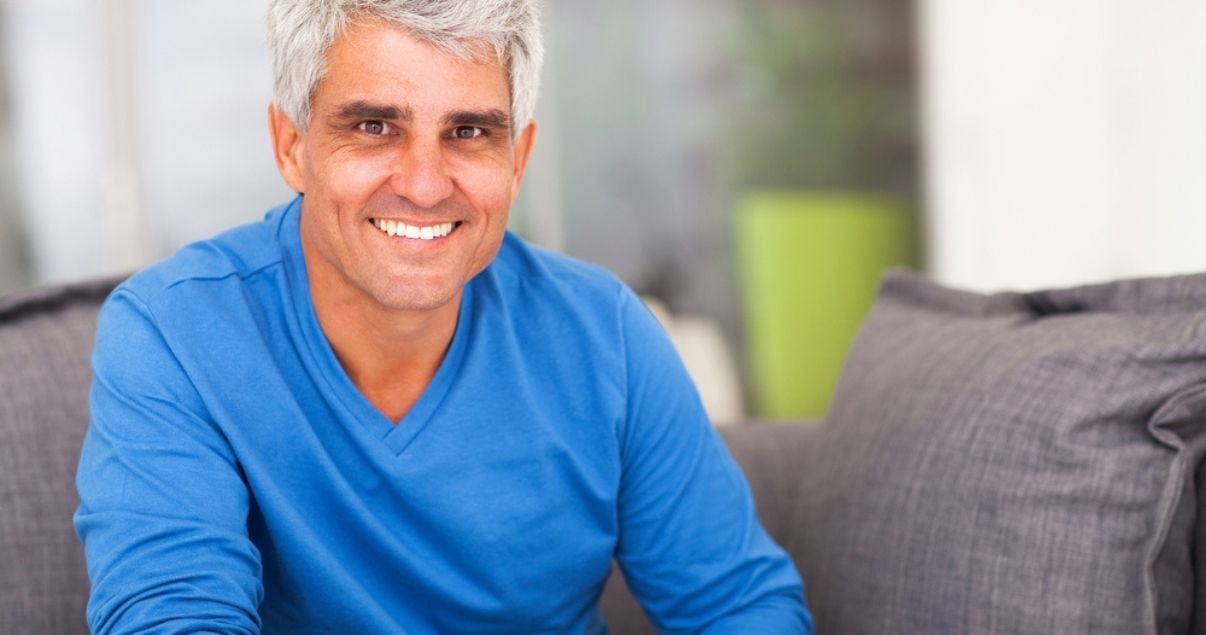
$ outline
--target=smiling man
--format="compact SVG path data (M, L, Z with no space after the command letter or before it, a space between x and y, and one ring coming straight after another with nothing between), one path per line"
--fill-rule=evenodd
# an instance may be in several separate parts
M542 52L535 9L528 0L276 0L268 11L276 96L268 116L278 168L299 198L268 213L264 220L189 247L133 277L116 290L102 310L95 353L90 423L77 480L81 501L76 517L93 585L87 617L94 632L481 633L598 633L604 630L596 605L614 557L655 623L666 632L801 633L812 630L797 572L759 525L745 481L706 420L700 401L666 337L632 292L605 271L531 247L504 229L536 136L532 113Z

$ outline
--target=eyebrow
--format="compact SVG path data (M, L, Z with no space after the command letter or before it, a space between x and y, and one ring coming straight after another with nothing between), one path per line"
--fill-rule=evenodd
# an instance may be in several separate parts
M481 111L454 111L447 114L443 120L445 125L461 126L466 125L477 126L489 128L507 129L511 128L511 118L501 110L495 109Z
M363 119L401 121L412 121L413 114L410 108L398 108L394 106L363 101L351 101L340 106L333 118L340 121L346 120Z

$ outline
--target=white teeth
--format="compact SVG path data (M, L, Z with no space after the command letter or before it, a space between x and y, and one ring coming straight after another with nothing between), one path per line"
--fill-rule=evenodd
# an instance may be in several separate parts
M449 235L455 227L455 223L450 222L426 226L409 225L403 222L389 219L373 219L373 224L380 230L390 236L403 236L407 238L425 240L431 240Z

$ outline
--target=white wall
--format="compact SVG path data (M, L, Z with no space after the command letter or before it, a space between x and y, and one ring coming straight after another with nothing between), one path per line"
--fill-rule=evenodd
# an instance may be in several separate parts
M976 289L1023 288L1073 284L1124 276L1157 275L1206 270L1206 58L1206 3L1199 0L1025 0L1013 3L983 0L922 0L920 13L929 265L936 277L947 283Z

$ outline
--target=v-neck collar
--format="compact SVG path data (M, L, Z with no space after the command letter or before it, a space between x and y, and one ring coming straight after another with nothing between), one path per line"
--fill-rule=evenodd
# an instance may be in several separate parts
M331 399L344 416L341 425L357 426L377 438L399 456L421 432L428 427L455 380L464 357L473 306L473 288L476 277L464 288L452 342L432 379L406 415L396 424L379 411L357 388L338 360L320 325L313 305L300 238L301 195L284 210L278 236L287 277L287 301L291 301L295 319L291 321L292 337L310 371L325 388Z

